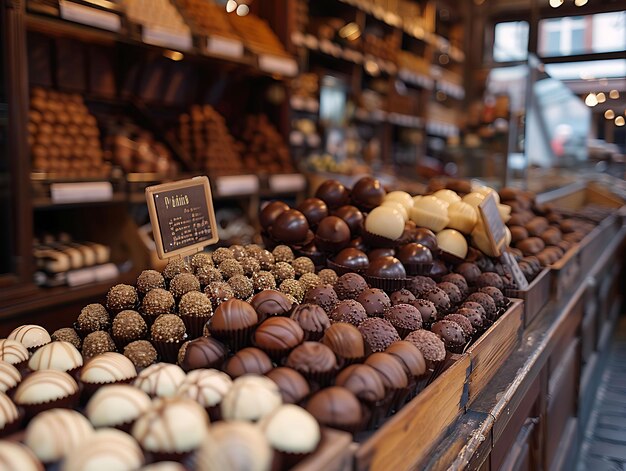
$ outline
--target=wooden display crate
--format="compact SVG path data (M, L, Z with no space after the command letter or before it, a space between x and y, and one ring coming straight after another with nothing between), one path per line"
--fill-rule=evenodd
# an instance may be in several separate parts
M589 234L580 242L580 266L582 273L588 273L598 259L599 256L610 243L610 241L618 234L622 222L616 212L603 221Z
M525 328L534 320L550 298L551 290L550 268L544 268L535 278L530 284L526 290L517 290L513 289L505 290L505 295L510 298L518 298L524 300L523 309L523 324Z
M468 386L469 403L482 391L507 359L511 353L518 345L521 338L523 322L523 309L524 301L520 299L511 299L512 303L505 313L473 344L466 350L470 357L471 367Z
M316 471L320 470L331 471L340 471L352 469L353 450L351 446L352 440L352 436L348 433L326 428L322 428L320 444L315 452L309 456L292 468L293 471Z
M572 287L577 285L581 277L580 256L580 244L575 244L566 252L562 258L550 266L552 282L552 292L556 300L561 300L570 289Z

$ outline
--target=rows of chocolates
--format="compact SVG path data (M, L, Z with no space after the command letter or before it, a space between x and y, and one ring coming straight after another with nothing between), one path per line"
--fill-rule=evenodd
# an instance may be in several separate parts
M244 122L241 138L243 148L241 152L246 169L250 169L253 172L263 171L269 173L290 173L294 171L288 147L285 142L282 136L278 131L271 123L265 114L247 116Z

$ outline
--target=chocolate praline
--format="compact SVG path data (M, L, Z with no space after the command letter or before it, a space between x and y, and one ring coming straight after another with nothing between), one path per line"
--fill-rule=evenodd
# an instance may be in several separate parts
M417 308L421 315L423 324L426 326L430 326L437 318L437 308L433 302L423 299L417 299L410 304Z
M349 243L351 235L349 227L342 219L335 216L327 216L320 221L315 234L316 244L322 249L330 251L336 251L342 249Z
M279 367L273 369L266 374L266 376L276 383L280 391L284 403L297 404L307 396L309 395L310 391L308 383L304 377L294 369L285 367Z
M429 274L432 278L436 279L440 279L444 276L449 273L448 269L443 261L439 260L434 260Z
M458 313L448 314L450 315L445 316L444 320L451 321L456 323L460 326L463 331L464 335L466 339L470 339L475 333L475 329L469 319L463 315Z
M351 324L338 322L332 325L327 329L320 341L327 346L339 357L344 359L353 361L362 359L365 355L365 345L363 337L358 328Z
M309 232L309 225L307 220L301 212L293 209L289 209L280 214L269 229L270 233L276 240L290 244L296 244L301 243L306 240Z
M423 265L432 263L433 259L432 253L430 249L423 245L418 243L409 243L400 248L397 253L397 257L404 265Z
M366 360L364 364L370 366L376 370L381 377L387 390L395 390L405 388L408 386L408 377L401 362L394 356L390 354L382 352L376 352L369 356Z
M446 281L438 283L437 287L443 290L448 296L452 305L457 305L462 301L463 297L461 292L459 288L454 284L450 282L444 282Z
M363 320L367 318L367 314L364 307L357 301L350 299L345 299L347 300L340 301L330 313L329 316L332 322L340 322L349 323L358 326Z
M422 245L433 251L437 250L438 246L436 236L431 230L424 228L416 228L414 232L414 242L418 244Z
M390 298L392 305L403 304L409 304L413 302L416 298L408 289L402 289L391 293Z
M227 355L227 349L223 344L214 338L210 337L199 337L199 338L186 342L181 347L178 354L178 363L181 368L186 371L203 368L220 368L224 361Z
M422 293L421 297L434 303L436 307L439 314L442 315L447 313L451 307L451 303L448 295L441 289L436 287Z
M272 351L283 350L294 348L304 340L304 332L297 322L287 317L271 317L258 325L254 334L254 342L256 346L272 354Z
M499 290L503 290L504 286L501 276L496 273L492 272L485 272L480 275L476 280L475 284L477 288L490 287L494 287Z
M410 331L417 330L422 328L422 319L420 311L415 307L409 304L397 304L387 309L384 313L384 319L388 320L398 331L400 334L407 333Z
M457 310L455 314L461 315L469 320L473 328L477 331L482 331L484 324L484 317L478 310L466 307L462 307Z
M376 259L378 258L385 257L389 257L387 256L394 257L395 255L395 249L391 248L379 248L377 249L371 250L367 253L370 263Z
M353 204L362 210L368 211L380 205L383 201L386 193L380 181L371 177L363 177L355 183L352 189L351 198Z
M483 306L480 304L476 302L469 301L465 301L460 307L461 308L457 311L460 312L462 308L463 309L469 309L474 311L480 315L482 319L484 325L487 321L487 315L485 310Z
M306 410L313 415L318 422L322 425L347 430L353 430L363 422L363 414L362 407L358 399L352 392L345 388L337 386L325 388L314 394L308 401L306 406Z
M359 250L363 252L367 252L367 247L365 243L362 238L362 237L359 236L354 238L348 243L347 247L354 248Z
M385 387L382 379L377 371L369 365L359 364L354 364L349 366L340 372L336 379L336 385L344 387L352 392L360 400L370 403L374 403L385 398Z
M365 271L368 267L370 262L367 256L363 251L353 248L346 248L342 250L334 257L333 262L336 264L354 271L360 272Z
M372 261L371 261L366 273L369 276L380 278L399 279L406 278L406 270L400 261L394 257L379 257Z
M339 217L345 221L348 225L353 236L360 234L363 226L364 220L363 214L357 207L349 205L345 205L340 207L334 211L333 215Z
M329 208L333 209L347 204L349 200L349 193L343 184L336 180L325 180L318 188L314 196L324 201Z
M308 341L301 344L291 351L286 361L286 366L293 368L304 374L311 374L331 372L337 368L337 360L333 351L327 346L322 343Z
M352 299L356 299L360 293L368 287L364 278L358 274L354 273L348 273L341 276L334 285L335 292L340 300Z
M336 293L331 285L321 285L310 290L305 294L304 303L316 304L323 308L329 314L338 302L338 298Z
M497 314L497 308L494 300L487 294L479 292L475 292L466 298L466 302L475 302L481 305L484 309L488 320L495 321Z
M262 227L266 230L273 225L277 218L284 212L290 209L286 203L279 201L273 201L266 205L261 211L259 216L259 220Z
M447 349L456 349L462 347L466 342L465 335L460 325L450 320L441 320L434 323L431 328L433 333L434 333L441 337Z
M441 278L442 282L447 282L455 284L461 292L462 296L467 296L469 289L468 284L463 276L457 273L451 273L446 275Z
M324 309L317 305L313 304L301 304L294 309L291 314L291 318L297 322L302 328L307 339L319 338L323 333L327 329L330 327L330 320Z
M392 355L400 362L408 378L418 378L422 376L426 373L426 365L424 357L421 351L416 346L409 342L404 340L393 343L385 351L385 353Z
M364 339L367 348L372 352L382 352L394 342L401 340L398 333L392 324L388 320L381 318L367 318L358 327Z
M375 288L370 288L361 292L361 293L356 300L365 308L366 312L369 317L382 317L385 310L391 307L391 302L387 294L383 290Z
M481 274L481 271L475 263L468 262L464 262L457 266L455 269L456 272L463 276L469 285L473 285Z
M275 290L267 289L269 290L264 290L252 297L249 304L253 307L257 314L260 322L271 316L285 316L289 314L293 307L293 302L284 294Z
M410 333L405 339L407 341L413 344L421 351L429 369L445 359L446 355L445 345L441 338L432 332L422 329Z
M418 298L421 294L431 288L436 287L436 282L431 278L423 276L415 276L410 278L407 288L410 291Z
M484 287L479 289L479 293L480 292L487 294L493 299L496 304L497 308L503 308L507 306L508 302L508 298L505 297L501 290L496 287L492 286L487 286L489 287Z
M233 378L237 378L246 374L254 374L263 375L270 371L273 367L271 360L266 353L259 349L254 347L248 347L237 352L233 357L229 359L226 365L225 372Z
M311 227L316 227L322 219L328 216L329 212L328 207L325 202L318 198L306 198L297 208L306 218L308 222Z

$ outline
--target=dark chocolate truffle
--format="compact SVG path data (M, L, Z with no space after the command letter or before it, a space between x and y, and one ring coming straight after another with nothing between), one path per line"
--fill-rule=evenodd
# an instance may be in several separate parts
M363 177L355 183L351 193L351 199L353 204L363 211L368 211L380 205L383 201L386 193L380 181L371 177Z
M229 359L226 365L225 370L226 373L233 378L237 378L246 374L254 374L263 375L270 371L273 367L272 363L267 354L258 348L250 347L238 351L234 356Z
M462 348L466 342L465 335L460 325L455 322L448 320L442 320L434 323L432 326L432 332L442 338L447 349L454 352L454 351Z
M324 201L329 208L333 209L345 205L349 200L349 194L345 186L336 180L327 180L319 186L314 196Z
M457 305L463 300L463 296L459 288L455 284L448 282L443 281L443 282L438 283L437 287L445 292L448 296L452 305Z
M445 264L442 260L434 260L430 270L429 276L435 279L440 279L444 276L449 273L449 271Z
M379 249L374 249L369 251L367 254L370 262L371 262L378 258L385 257L394 257L395 255L395 249L391 248L377 248Z
M298 244L304 242L307 238L309 231L309 225L307 220L301 212L293 209L289 209L280 214L269 229L272 236L275 240L290 244Z
M259 221L262 228L266 230L273 225L276 220L281 214L290 209L286 203L279 201L274 201L267 204L261 211L259 217Z
M369 356L366 360L364 364L370 366L377 371L381 378L386 389L391 390L395 390L405 388L408 386L408 377L401 362L394 356L390 354L382 352L377 352Z
M451 307L451 303L448 296L441 288L435 287L421 294L422 298L432 302L436 307L439 314L444 314L448 312Z
M451 321L457 323L461 328L466 339L471 339L475 332L475 329L469 319L463 315L458 313L453 313L455 314L450 314L445 317L444 320Z
M320 306L313 304L301 304L294 309L291 314L291 318L299 323L305 334L305 338L314 340L320 338L325 330L330 326L330 321L327 314Z
M301 344L291 351L287 359L286 366L293 368L306 375L311 374L329 373L337 368L337 362L334 352L327 346L318 342L307 341Z
M382 379L380 375L375 369L368 365L364 364L353 364L341 371L337 377L335 384L338 386L344 387L352 392L360 400L371 403L375 403L384 399L385 395L385 387Z
M223 302L234 297L234 292L228 283L220 281L216 282L212 282L205 288L204 292L207 296L211 302L214 310Z
M371 352L382 352L394 342L401 340L395 328L388 320L380 318L367 318L358 327L364 339L367 346Z
M260 324L257 328L254 334L254 342L256 346L270 353L278 351L279 352L294 348L304 340L304 332L297 322L287 317L271 317Z
M391 307L391 302L388 296L383 290L376 288L370 288L361 292L361 294L356 299L365 309L368 316L373 317L373 316L382 317L385 310Z
M352 392L345 388L338 386L333 386L319 391L312 396L307 403L306 410L322 425L352 432L356 431L364 421L363 416L363 411L357 398Z
M356 235L360 233L363 226L364 220L363 214L357 207L349 205L345 205L337 209L333 214L334 215L344 220L348 225L352 234Z
M273 369L266 374L266 376L276 383L280 392L284 403L297 404L310 394L310 389L308 383L304 377L294 369L285 367L279 367Z
M250 304L256 312L260 321L262 321L271 316L287 316L292 309L294 303L283 293L273 290L264 290L257 294L250 300Z
M483 320L487 320L487 315L485 310L483 306L477 302L473 301L468 301L466 300L461 306L461 308L469 309L474 311L478 313L482 318ZM460 313L460 308L459 311Z
M334 285L334 289L337 295L340 300L352 299L356 299L360 293L367 289L367 284L364 278L358 274L354 273L348 273L341 276Z
M187 371L204 368L215 368L219 369L222 365L227 355L227 349L223 344L214 338L210 337L200 337L182 344L178 354L178 363L183 370Z
M460 308L455 314L461 315L468 319L475 330L480 331L484 328L484 318L479 311L474 309L468 308Z
M390 300L392 305L403 304L408 304L412 303L416 299L414 295L407 289L402 289L392 293L390 296Z
M431 369L438 363L444 360L446 356L445 344L440 337L432 332L423 329L412 332L404 339L416 346L422 353L429 369Z
M431 250L422 244L414 243L410 243L401 247L398 251L396 257L406 266L416 266L430 264L433 262L433 258Z
M468 262L464 262L457 266L455 270L456 272L464 277L466 281L469 285L473 285L481 274L481 271L475 263Z
M334 257L333 262L338 265L352 271L363 272L368 268L370 262L366 254L362 251L355 248L345 248Z
M318 198L306 198L297 208L306 218L308 222L311 227L316 227L322 219L328 216L329 212L328 207L324 201Z
M429 326L436 320L437 316L437 309L434 303L430 301L423 299L417 299L410 304L418 309L422 318L423 325Z
M426 373L426 364L422 353L415 345L407 341L398 341L389 346L385 351L385 353L392 355L400 362L408 378L418 378L422 376Z
M475 292L466 298L466 302L475 302L481 305L484 309L488 320L495 321L497 314L497 308L494 300L487 294L479 292Z
M414 242L424 246L431 250L431 252L435 251L438 247L436 235L429 229L419 227L415 229L414 236Z
M402 279L406 278L406 270L400 261L394 257L379 257L370 262L370 264L366 272L368 276L379 278L394 279Z
M332 286L328 285L323 285L312 289L307 292L304 299L304 303L316 304L320 306L328 313L334 308L338 301L337 295Z
M347 323L335 323L326 330L321 340L322 343L326 345L339 357L348 360L361 360L365 355L365 345L363 337L357 327Z
M410 278L409 283L407 287L414 295L418 297L424 292L432 288L436 287L436 282L431 278L423 276L415 276Z
M335 216L328 216L321 220L317 228L315 235L316 244L323 250L334 251L340 250L346 246L350 240L351 235L349 227L342 219Z
M149 291L156 288L165 288L165 280L163 276L158 272L154 270L144 270L138 277L136 283L137 290L142 294L145 294Z
M468 285L464 277L457 273L451 273L446 275L441 278L442 282L454 283L459 289L463 297L467 296L469 289Z
M409 304L397 304L387 309L384 314L384 319L388 320L396 329L401 336L407 335L410 331L417 330L422 328L422 318L419 310L415 307Z
M492 286L502 290L504 286L501 276L496 273L492 272L483 273L477 278L475 283L476 287L480 288Z
M359 302L349 299L351 300L346 300L340 301L330 313L329 318L334 322L343 322L352 324L358 326L362 321L368 317L364 307Z
M495 303L498 308L503 308L507 306L509 302L508 298L504 296L501 290L493 286L484 287L479 289L479 292L487 294L493 299Z

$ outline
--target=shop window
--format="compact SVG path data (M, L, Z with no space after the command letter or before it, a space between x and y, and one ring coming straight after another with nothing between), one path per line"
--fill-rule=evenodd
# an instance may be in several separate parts
M527 21L514 21L512 22L503 22L495 24L495 29L493 53L493 60L497 62L504 62L525 60L528 56L528 42L529 26Z

